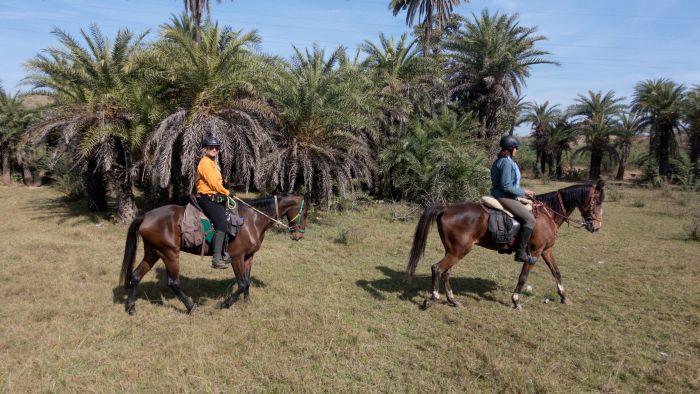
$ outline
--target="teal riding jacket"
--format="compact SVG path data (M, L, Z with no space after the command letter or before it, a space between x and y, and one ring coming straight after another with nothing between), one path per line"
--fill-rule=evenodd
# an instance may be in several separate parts
M498 159L494 162L491 168L491 180L492 186L490 192L493 197L500 198L515 198L524 196L525 192L520 186L520 171L517 164L512 159L509 155Z

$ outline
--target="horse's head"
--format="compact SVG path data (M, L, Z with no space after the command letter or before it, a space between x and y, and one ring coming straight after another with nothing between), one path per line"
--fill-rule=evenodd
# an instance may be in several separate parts
M292 195L287 197L291 200L289 208L286 209L284 213L288 221L288 231L292 240L297 241L302 239L305 232L306 223L306 219L308 211L308 204L303 196Z
M595 185L591 185L591 190L586 202L579 206L579 209L584 219L585 228L590 232L596 232L602 227L603 221L603 210L602 205L604 198L604 189L605 183L603 180L599 180Z

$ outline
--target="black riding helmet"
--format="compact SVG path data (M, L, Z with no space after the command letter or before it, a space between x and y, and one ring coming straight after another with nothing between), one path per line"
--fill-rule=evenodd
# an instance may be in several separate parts
M210 146L219 147L221 146L221 141L217 138L213 136L209 135L211 136L206 136L202 141L202 147L206 147Z
M499 144L501 149L519 148L519 143L518 141L515 137L508 135L501 137Z

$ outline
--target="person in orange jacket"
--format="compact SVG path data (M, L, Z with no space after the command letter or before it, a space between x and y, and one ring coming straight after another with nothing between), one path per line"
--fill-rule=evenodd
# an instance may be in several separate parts
M203 139L202 146L205 150L205 154L199 162L197 168L196 186L197 196L197 201L204 212L211 221L214 227L215 232L212 244L213 248L213 253L212 268L221 269L225 269L231 263L224 258L223 251L227 224L225 215L227 200L230 192L224 187L221 172L216 160L221 144L220 140L213 136L208 136Z

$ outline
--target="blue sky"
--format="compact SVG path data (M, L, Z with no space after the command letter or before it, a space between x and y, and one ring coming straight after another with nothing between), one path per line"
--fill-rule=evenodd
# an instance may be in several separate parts
M565 107L572 103L578 94L584 94L589 90L614 90L618 96L630 97L637 82L646 79L664 77L689 86L700 83L700 0L475 0L458 7L457 12L468 16L487 7L491 12L519 13L522 26L538 26L538 32L549 38L539 46L552 53L551 58L560 62L562 66L542 65L534 67L524 90L527 99L542 102L547 100ZM387 7L389 0L225 0L219 4L212 0L212 18L238 29L257 29L263 40L260 51L285 56L290 55L292 43L300 48L309 47L315 42L324 47L343 45L353 50L365 39L377 41L378 32L398 36L409 29L404 24L405 14L394 17ZM135 32L151 31L149 37L156 38L160 24L168 20L171 13L180 13L183 8L183 0L3 0L0 10L0 78L6 90L23 89L18 84L25 74L24 62L57 42L50 32L53 27L58 27L74 35L94 21L111 37L119 28L126 27Z

